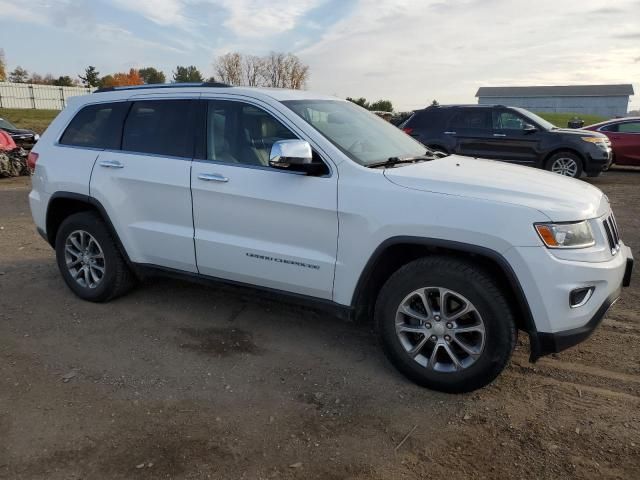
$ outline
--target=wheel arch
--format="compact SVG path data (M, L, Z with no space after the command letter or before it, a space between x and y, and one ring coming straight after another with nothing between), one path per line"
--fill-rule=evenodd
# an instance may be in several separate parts
M55 248L55 244L57 232L61 224L67 217L76 213L87 211L94 211L102 218L115 241L120 251L128 265L132 266L131 262L117 232L110 219L106 211L100 202L94 198L89 196L72 192L60 191L53 194L50 199L47 207L46 220L46 237L49 244Z
M584 155L574 148L570 147L558 147L553 150L546 155L544 159L542 167L546 169L549 161L553 156L559 153L566 152L570 153L578 157L582 164L582 170L584 171L586 167L586 159Z
M363 321L372 316L376 298L386 279L404 265L419 258L430 255L447 255L464 258L486 270L498 281L500 287L507 292L509 305L513 309L517 327L529 334L531 345L531 359L536 360L539 349L536 335L537 331L530 308L522 287L513 269L507 260L498 252L485 247L454 241L428 238L399 236L388 239L378 246L361 273L352 297L352 305L356 320Z

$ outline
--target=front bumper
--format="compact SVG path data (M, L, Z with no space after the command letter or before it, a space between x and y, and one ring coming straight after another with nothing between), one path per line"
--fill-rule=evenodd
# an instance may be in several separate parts
M609 168L612 162L613 158L612 148L605 150L594 147L598 149L588 153L586 160L584 169L586 173L598 173Z
M625 269L621 285L611 294L603 302L589 321L582 326L567 330L550 333L548 332L530 332L531 340L531 350L530 361L534 362L541 357L550 354L562 351L578 344L587 339L599 325L608 311L618 299L620 295L622 287L628 287L630 284L634 260L630 249L626 247L627 251Z

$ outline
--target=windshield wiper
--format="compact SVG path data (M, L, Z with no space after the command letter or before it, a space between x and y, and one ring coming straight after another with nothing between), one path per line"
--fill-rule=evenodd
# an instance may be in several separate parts
M429 161L441 158L441 155L439 155L435 152L428 151L425 155L414 156L400 157L391 157L384 161L373 163L366 166L372 168L389 168L393 167L398 164L415 163L425 161Z

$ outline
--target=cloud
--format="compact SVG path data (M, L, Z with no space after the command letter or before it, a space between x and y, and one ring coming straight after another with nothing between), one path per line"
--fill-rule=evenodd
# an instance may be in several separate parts
M134 12L159 25L166 26L184 26L188 23L184 13L186 2L182 0L111 0L114 5L122 9Z
M217 2L226 9L229 15L228 19L224 22L224 26L231 30L234 34L240 37L251 37L256 38L279 34L292 30L304 15L321 4L322 0L272 0L267 2L259 0L218 0Z
M634 43L611 40L611 28L594 29L592 22L587 21L588 12L602 4L597 0L583 0L580 14L570 2L543 0L532 2L480 1L476 0L455 2L429 1L419 2L380 0L361 0L351 16L340 21L324 33L321 39L298 53L311 67L310 88L341 96L366 97L370 99L389 98L401 109L412 109L424 106L434 98L441 102L453 103L475 101L473 96L479 86L590 83L627 83L639 77L640 70L633 60L638 55ZM627 14L615 21L616 29L623 32L634 28L634 5L626 0L619 0L615 6Z

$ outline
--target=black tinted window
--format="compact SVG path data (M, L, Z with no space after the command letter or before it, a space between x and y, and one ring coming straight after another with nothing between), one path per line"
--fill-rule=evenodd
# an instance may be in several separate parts
M267 112L251 105L228 101L209 101L207 120L207 159L225 162L264 166L268 166L271 148L276 141L297 138L291 131Z
M614 132L618 132L618 129L619 125L617 124L612 124L604 126L599 130L603 131Z
M470 129L491 129L492 122L491 119L491 111L487 109L482 109L470 108L468 109L461 109L454 114L451 120L450 126L451 128Z
M111 149L119 149L122 132L122 123L130 103L124 102L118 103L100 104L87 106L80 110L73 119L65 131L60 140L60 144L76 146Z
M407 122L407 126L414 128L435 128L441 126L443 122L444 118L444 111L437 109L427 109L420 111L416 112L409 122Z
M192 106L195 102L187 100L162 100L160 101L140 101L133 104L125 122L122 145L122 150L134 152L157 154L169 156L192 158L194 153L194 135Z

